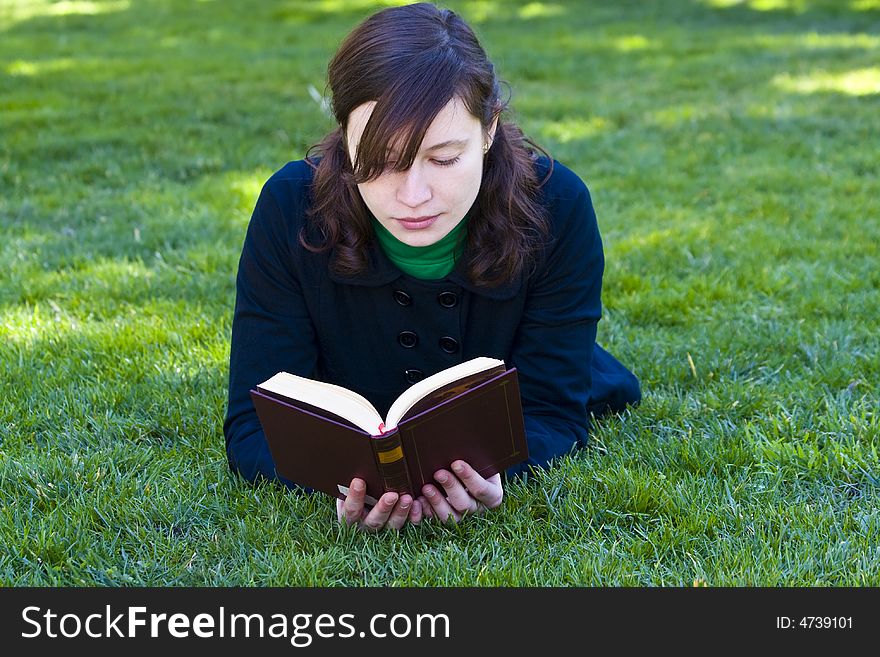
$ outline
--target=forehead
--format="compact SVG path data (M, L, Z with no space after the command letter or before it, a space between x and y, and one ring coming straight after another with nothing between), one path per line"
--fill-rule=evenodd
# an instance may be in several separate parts
M423 142L423 147L452 140L465 140L481 126L478 119L470 114L464 104L457 97L453 97L440 111L435 117L427 129ZM356 148L362 134L371 116L376 105L376 101L370 101L357 107L348 115L347 138L350 147Z

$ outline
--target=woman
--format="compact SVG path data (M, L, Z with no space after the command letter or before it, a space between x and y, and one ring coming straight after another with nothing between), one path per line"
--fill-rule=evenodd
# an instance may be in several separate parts
M248 391L280 369L347 387L367 397L382 415L405 388L426 376L476 356L492 356L518 369L530 460L506 472L507 477L540 466L586 442L589 418L639 402L639 383L631 373L595 343L604 261L601 240L587 187L572 171L535 151L516 126L502 117L506 107L494 69L470 28L455 14L426 3L385 9L369 17L346 38L328 67L332 106L339 127L318 144L312 157L285 165L263 187L248 228L239 266L230 360L229 405L224 429L230 467L249 480L278 477ZM337 501L338 518L368 529L397 528L432 517L459 522L465 515L497 507L504 497L500 474L485 480L461 460L438 472L417 498L387 492L371 510L364 506L364 482L355 478L346 501Z

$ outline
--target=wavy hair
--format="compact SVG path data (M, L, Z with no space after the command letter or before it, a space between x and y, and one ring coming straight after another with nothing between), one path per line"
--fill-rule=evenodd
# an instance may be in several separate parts
M425 2L382 10L368 17L347 36L328 65L328 83L332 100L331 107L339 127L309 149L307 161L315 169L309 218L319 230L322 240L318 245L307 241L305 228L300 235L300 243L311 252L334 251L332 266L339 275L354 276L367 267L369 245L374 236L368 210L356 185L376 178L386 170L389 143L401 143L401 153L391 168L403 172L412 165L426 132L436 115L454 97L458 97L487 132L496 116L498 123L492 145L484 159L482 184L467 221L466 270L474 285L493 287L511 279L533 263L548 231L546 211L540 200L540 189L552 171L539 181L534 161L543 150L524 135L515 123L502 119L509 102L501 95L501 82L471 28L456 13ZM353 109L371 100L377 103L363 132L354 165L348 157L345 139L348 118Z

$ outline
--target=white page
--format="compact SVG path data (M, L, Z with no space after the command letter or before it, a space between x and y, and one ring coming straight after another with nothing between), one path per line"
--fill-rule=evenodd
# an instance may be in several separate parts
M280 372L258 386L261 388L327 410L346 419L372 435L378 435L381 417L376 409L367 399L353 391L343 387L302 377L285 372Z

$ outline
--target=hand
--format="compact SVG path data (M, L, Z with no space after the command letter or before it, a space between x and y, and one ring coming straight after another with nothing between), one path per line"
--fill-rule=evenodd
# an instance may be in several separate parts
M486 510L498 507L503 499L503 488L499 473L485 479L480 475L466 462L459 460L451 464L451 472L439 469L434 475L434 479L442 485L443 491L430 484L426 484L422 489L424 497L419 497L415 503L421 503L421 510L425 518L438 518L444 521L458 522L466 515L481 514Z
M420 502L413 500L412 496L405 494L401 496L392 492L383 494L376 505L370 510L365 507L364 502L366 487L365 482L359 478L354 478L349 488L349 492L344 501L337 499L337 516L340 523L344 522L349 525L357 523L360 530L377 531L383 528L400 530L408 519L413 524L419 524L422 519L422 506Z

